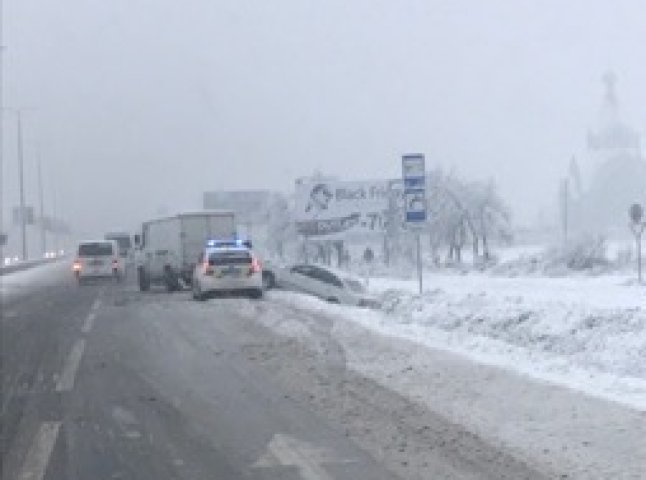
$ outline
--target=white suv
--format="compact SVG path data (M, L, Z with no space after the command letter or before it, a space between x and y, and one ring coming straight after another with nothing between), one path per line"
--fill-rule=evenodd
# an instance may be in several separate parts
M77 250L77 254L73 264L73 271L80 285L88 279L104 277L118 280L122 279L125 273L125 268L124 261L120 255L117 242L113 240L98 240L94 241L85 241L80 243Z
M263 292L262 269L260 263L252 251L250 243L239 240L227 241L210 240L201 254L194 270L192 282L192 289L193 299L202 300L217 293L243 293L248 295L252 298L262 298Z

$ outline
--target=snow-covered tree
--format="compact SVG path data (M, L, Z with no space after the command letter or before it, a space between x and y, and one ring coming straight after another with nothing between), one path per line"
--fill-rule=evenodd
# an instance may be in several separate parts
M447 260L461 262L461 251L469 236L473 249L474 261L483 258L486 262L491 259L490 242L493 239L509 241L511 237L510 211L498 193L494 182L464 182L452 175L446 175L439 169L429 175L428 194L430 239L432 251L436 252L443 243L448 247Z

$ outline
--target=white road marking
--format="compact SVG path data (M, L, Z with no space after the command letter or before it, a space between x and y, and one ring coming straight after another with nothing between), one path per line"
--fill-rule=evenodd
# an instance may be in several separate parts
M115 421L123 433L122 435L127 438L135 440L139 439L143 436L136 428L139 424L135 414L131 411L119 406L114 406L112 412L112 416Z
M78 339L72 348L67 358L62 372L58 380L56 387L56 391L69 391L73 389L76 376L80 363L82 357L85 349L86 343L84 339Z
M300 475L303 480L334 480L320 464L323 463L347 463L347 461L339 459L327 450L312 445L285 434L275 434L267 446L267 451L253 465L254 468L264 468L280 466L295 466L299 471Z
M90 332L92 330L96 316L96 312L95 311L91 311L86 318L82 327L82 333L86 334Z
M61 422L43 422L40 427L34 438L18 476L18 480L41 480L44 478L48 463L60 430Z
M96 298L91 306L90 311L83 324L81 331L85 334L89 333L92 329L96 318L97 312L100 307L102 302L100 297L103 291L104 290L100 290L99 297Z
M96 298L91 307L91 311L94 312L96 312L100 306L101 304L101 300L100 298ZM102 291L101 292L102 294Z

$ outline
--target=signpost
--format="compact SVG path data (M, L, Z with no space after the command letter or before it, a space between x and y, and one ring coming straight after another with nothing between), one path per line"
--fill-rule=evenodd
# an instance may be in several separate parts
M415 228L416 238L417 262L417 267L419 290L420 296L423 291L423 273L421 251L421 239L418 227L426 222L427 218L425 158L423 154L408 154L402 156L402 175L404 187L405 219L407 225Z
M646 226L646 222L643 221L644 212L643 208L640 204L636 203L629 208L629 214L631 221L631 230L635 236L637 253L637 260L638 282L642 283L642 262L641 239L643 233Z

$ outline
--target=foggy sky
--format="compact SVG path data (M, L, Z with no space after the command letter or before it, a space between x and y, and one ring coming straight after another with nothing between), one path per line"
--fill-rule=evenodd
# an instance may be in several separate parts
M465 178L495 179L521 222L533 221L540 206L552 206L558 177L565 172L571 154L583 155L586 130L595 122L603 93L601 75L610 68L616 73L623 117L643 135L646 129L646 3L642 1L499 1L253 0L65 0L5 0L5 105L36 108L25 113L28 203L35 203L35 154L38 147L45 165L47 208L51 210L54 186L58 192L58 209L79 231L94 234L117 228L130 228L164 210L198 209L203 189L270 188L290 192L294 178L318 170L350 179L399 177L401 153L421 151L427 154L427 164L453 168ZM17 203L14 116L6 114L4 207Z

